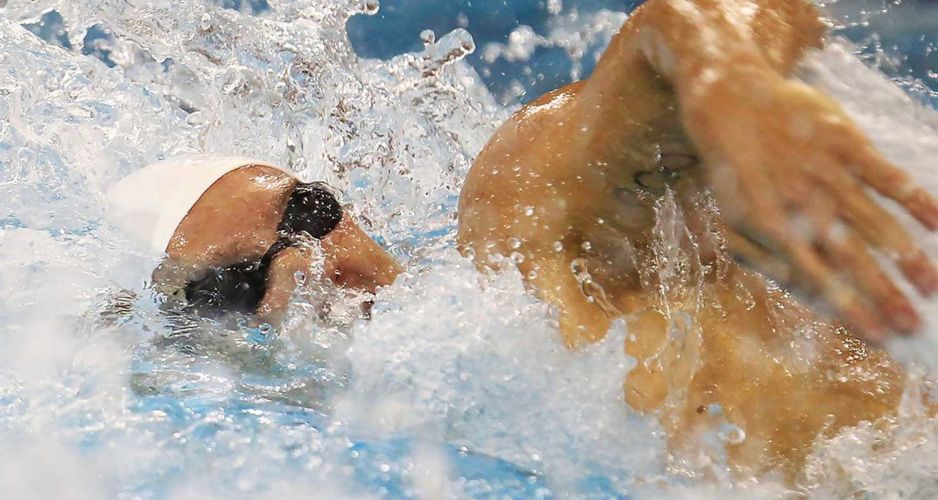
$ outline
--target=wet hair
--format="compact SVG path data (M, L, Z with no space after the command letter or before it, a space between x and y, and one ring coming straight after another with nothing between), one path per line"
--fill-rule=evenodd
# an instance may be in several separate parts
M204 316L216 317L228 312L254 313L266 292L266 280L270 264L277 254L287 248L299 244L299 236L304 233L319 240L334 230L343 217L342 208L332 191L322 183L298 183L291 194L278 227L279 238L259 261L238 263L210 270L203 278L189 282L185 287L186 303L185 310Z

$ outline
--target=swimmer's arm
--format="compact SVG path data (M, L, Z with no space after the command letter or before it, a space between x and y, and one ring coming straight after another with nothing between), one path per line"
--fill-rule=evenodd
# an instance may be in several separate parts
M311 251L306 249L292 247L279 252L272 261L268 270L265 294L256 311L258 318L272 324L277 324L282 321L286 313L291 298L297 286L297 273L309 274L312 264Z
M878 265L870 251L879 252L895 260L902 273L925 295L938 290L938 272L903 226L866 192L870 188L892 199L930 230L938 229L938 202L903 171L886 161L832 99L789 75L804 50L821 43L817 12L804 0L650 0L625 26L597 67L589 91L607 103L611 97L629 105L641 99L615 90L637 88L631 81L646 66L671 86L678 103L683 127L703 158L709 184L727 224L751 236L790 265L786 275L772 275L784 282L796 277L828 301L838 315L855 325L867 339L880 340L887 330L912 331L921 321L908 299Z
M627 52L637 48L645 59L682 94L701 84L701 80L713 78L712 72L728 67L752 66L786 76L790 75L807 49L821 47L826 29L814 4L808 0L651 0L638 9L623 29L623 33L610 44L610 51Z

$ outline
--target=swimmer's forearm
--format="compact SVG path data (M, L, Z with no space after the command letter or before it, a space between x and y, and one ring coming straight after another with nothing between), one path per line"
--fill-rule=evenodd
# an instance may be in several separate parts
M692 91L721 76L720 72L734 68L751 68L757 71L769 71L788 76L806 49L820 45L824 27L813 4L806 0L651 0L636 12L610 47L610 58L631 59L636 52L673 86L680 97L685 97Z

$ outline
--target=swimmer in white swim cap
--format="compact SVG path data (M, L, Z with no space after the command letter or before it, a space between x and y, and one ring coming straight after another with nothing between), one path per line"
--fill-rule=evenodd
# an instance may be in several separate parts
M331 189L321 183L303 183L289 173L273 165L241 157L198 155L159 162L145 167L124 178L108 191L109 217L116 225L150 245L154 251L166 252L166 258L153 273L153 288L163 294L173 306L202 315L215 316L231 312L254 314L263 321L275 324L281 320L296 286L296 272L309 272L316 255L309 242L319 240L325 276L339 285L373 293L378 287L390 284L400 271L399 265L359 227L339 203Z
M938 289L938 273L907 231L867 189L891 199L929 230L938 229L938 203L903 171L885 161L872 144L829 97L793 76L804 52L821 46L825 26L812 2L806 0L650 0L635 11L609 45L589 79L561 88L523 107L497 130L472 166L460 195L458 244L480 269L515 261L528 286L557 310L561 336L572 349L603 339L616 320L627 323L626 352L636 360L624 384L624 398L633 410L658 415L677 457L728 465L739 474L783 474L793 482L818 440L864 421L878 423L895 415L906 386L904 370L885 353L859 340L880 341L890 332L910 333L922 323L913 306L872 255L887 257L926 296ZM790 297L752 270L757 269L787 285L797 282L829 305L831 319ZM724 456L705 456L720 426L729 424L741 431L727 438Z

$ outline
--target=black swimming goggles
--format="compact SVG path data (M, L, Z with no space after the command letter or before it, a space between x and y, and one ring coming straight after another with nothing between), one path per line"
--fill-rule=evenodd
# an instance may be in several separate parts
M286 236L294 236L300 233L306 233L316 239L322 239L337 227L343 216L343 209L332 189L324 183L320 182L304 183L300 182L295 187L289 198L286 208L278 228L280 234Z

